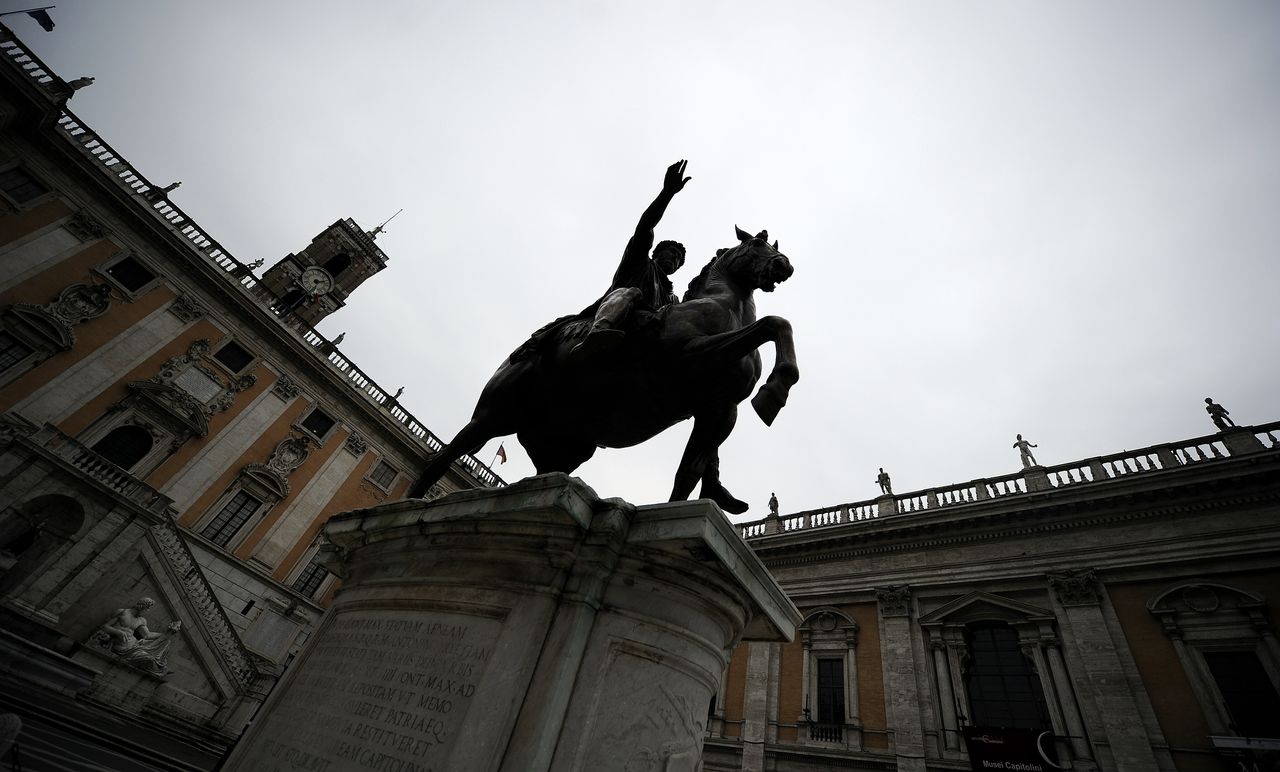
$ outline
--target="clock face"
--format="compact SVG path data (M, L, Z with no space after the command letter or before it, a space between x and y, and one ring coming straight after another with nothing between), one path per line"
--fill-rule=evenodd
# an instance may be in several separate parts
M323 268L316 266L310 266L303 271L298 280L299 284L308 295L316 296L328 293L333 289L334 281L330 274Z

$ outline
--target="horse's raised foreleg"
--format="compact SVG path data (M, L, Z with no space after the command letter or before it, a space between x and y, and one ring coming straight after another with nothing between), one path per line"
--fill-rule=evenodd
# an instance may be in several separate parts
M737 407L730 403L717 413L700 413L695 417L694 425L678 468L670 500L675 501L687 500L695 485L700 479L703 483L700 497L712 499L725 511L731 514L740 514L748 509L748 505L732 496L720 482L718 448L730 434L736 421Z
M752 406L766 425L771 425L780 410L786 403L790 388L800 379L791 324L786 319L776 316L767 316L738 330L695 338L686 345L682 353L686 356L699 356L713 359L718 357L730 362L746 356L760 346L770 342L775 343L775 363L766 381L752 400Z
M781 409L786 403L790 389L799 379L799 374L791 323L782 317L770 316L759 321L772 320L775 337L775 363L765 383L751 400L752 407L766 425L771 425Z

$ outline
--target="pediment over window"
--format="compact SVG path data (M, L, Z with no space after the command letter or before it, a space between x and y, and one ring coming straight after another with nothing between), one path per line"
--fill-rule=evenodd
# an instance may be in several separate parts
M184 391L175 387L150 381L136 381L128 384L128 389L138 397L138 405L158 420L176 422L181 429L200 437L207 436L209 431L207 418L202 405Z
M289 495L290 487L286 479L277 472L266 465L256 463L245 466L241 472L244 488L252 494L264 499L282 500Z
M1195 580L1180 582L1165 588L1151 598L1146 607L1153 613L1188 612L1195 614L1211 614L1221 610L1248 609L1265 606L1265 598L1259 594L1223 583Z
M948 603L921 618L919 623L923 626L962 625L982 621L999 621L1013 624L1027 622L1053 621L1054 615L1050 610L1004 597L980 591L976 591Z
M56 351L65 351L71 349L75 342L74 334L69 326L40 307L28 304L16 304L9 311L10 318L16 323L13 331L38 348Z
M805 619L798 628L803 631L827 632L839 629L851 628L855 631L858 627L857 622L841 611L833 607L822 607L805 611Z

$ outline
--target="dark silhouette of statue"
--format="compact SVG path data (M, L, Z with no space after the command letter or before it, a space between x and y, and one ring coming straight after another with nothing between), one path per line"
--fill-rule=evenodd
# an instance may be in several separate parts
M720 480L718 449L734 428L739 403L752 393L763 371L758 346L774 343L776 364L750 403L767 426L773 422L799 377L790 322L772 315L756 320L754 290L770 292L794 273L790 263L764 231L754 236L737 228L738 245L720 250L691 282L681 301L649 311L643 296L632 295L624 335L577 355L570 354L596 326L603 302L545 325L506 359L484 387L470 421L430 461L408 496L421 498L462 453L475 453L489 439L515 433L540 474L555 471L571 473L602 447L620 448L639 444L680 421L693 417L695 423L677 468L670 500L685 500L701 482L700 496L714 500L726 513L745 513L749 505L731 495ZM622 262L647 252L653 226L671 198L685 183L683 161L669 168L662 193L642 218ZM616 327L618 321L605 310L605 324ZM636 287L612 286L604 301L618 290ZM670 273L658 265L653 275Z
M770 515L775 516L779 515L779 502L776 496L776 493L771 492L770 498L768 502L768 506L770 511Z
M1022 434L1017 434L1015 443L1011 446L1020 451L1020 458L1024 469L1037 465L1036 460L1030 449L1039 446L1023 439Z
M890 475L884 471L883 467L880 467L876 481L880 488L883 495L892 495L893 493Z
M1210 397L1205 397L1206 411L1210 416L1215 426L1220 430L1225 430L1236 426L1233 420L1229 418L1229 412L1219 404L1215 403Z
M573 349L572 356L584 356L619 345L625 334L624 323L639 327L655 312L678 301L669 277L685 263L685 247L677 241L665 240L655 246L651 260L648 253L654 238L654 230L675 194L691 179L683 176L688 161L681 160L667 169L662 190L642 215L633 236L628 242L610 288L595 305L594 319L586 338Z

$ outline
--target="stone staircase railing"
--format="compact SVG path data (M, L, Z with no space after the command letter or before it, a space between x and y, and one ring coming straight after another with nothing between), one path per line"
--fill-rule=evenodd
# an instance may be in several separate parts
M252 656L245 647L182 534L173 519L177 513L172 511L149 529L159 552L175 576L181 583L185 596L199 615L218 652L243 687L249 687L259 675Z

